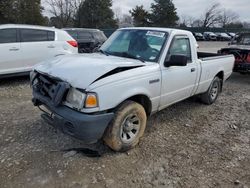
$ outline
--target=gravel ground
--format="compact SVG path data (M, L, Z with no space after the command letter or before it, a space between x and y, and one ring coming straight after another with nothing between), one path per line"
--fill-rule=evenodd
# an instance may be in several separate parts
M88 158L84 153L71 151L67 152L62 150L70 148L86 147L83 143L57 132L41 120L39 110L31 104L31 92L28 82L28 77L0 80L0 184L2 188L11 187L62 188L112 187L116 188L125 187L228 187L250 188L250 75L233 74L231 78L226 82L223 92L214 105L208 106L202 104L194 99L185 100L154 115L149 119L146 132L138 147L126 153L115 153L103 146L92 146L92 148L97 147L102 151L102 157Z

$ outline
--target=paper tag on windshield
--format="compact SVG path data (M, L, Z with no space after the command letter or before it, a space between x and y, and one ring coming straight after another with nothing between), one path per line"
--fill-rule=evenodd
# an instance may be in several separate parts
M152 31L148 31L146 35L149 36L153 36L162 38L166 35L165 34L164 32Z

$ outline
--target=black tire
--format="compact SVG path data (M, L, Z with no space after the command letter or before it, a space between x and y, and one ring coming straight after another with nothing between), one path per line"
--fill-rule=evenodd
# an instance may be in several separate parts
M118 108L115 113L115 117L114 118L105 132L103 139L104 141L112 150L120 152L128 151L134 147L139 143L140 139L143 135L146 127L147 117L145 110L141 105L135 102L131 101L125 101L125 102L121 104Z
M220 93L221 93L222 87L222 80L220 79L221 78L215 77L210 86L207 92L201 95L201 101L206 104L209 105L213 104L217 99Z

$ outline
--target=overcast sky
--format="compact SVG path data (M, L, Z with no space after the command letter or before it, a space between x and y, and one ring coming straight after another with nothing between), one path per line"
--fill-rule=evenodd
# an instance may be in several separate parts
M249 5L250 1L248 0L216 0L212 1L208 0L173 0L174 3L177 9L178 14L179 16L184 15L192 16L195 17L199 17L208 6L216 2L219 2L224 8L232 10L238 13L239 14L241 19L245 21L250 21L250 16ZM130 9L137 5L143 5L146 7L145 8L149 9L151 4L154 1L152 0L113 0L113 5L114 9L119 9L124 13L128 12Z
M250 21L250 10L249 12L250 7L249 6L250 0L173 0L174 3L177 9L178 14L179 16L186 15L194 17L199 18L207 7L212 4L216 2L219 2L224 8L232 10L238 13L242 21ZM113 8L115 12L121 12L122 14L126 14L130 10L137 5L144 5L146 9L149 9L151 4L154 0L113 0Z

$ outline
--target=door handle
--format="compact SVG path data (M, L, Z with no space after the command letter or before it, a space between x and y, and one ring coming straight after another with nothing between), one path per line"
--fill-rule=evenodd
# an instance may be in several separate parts
M20 49L18 48L12 47L14 48L10 48L9 51L18 51Z
M195 72L195 70L197 69L193 68L192 67L191 72Z

